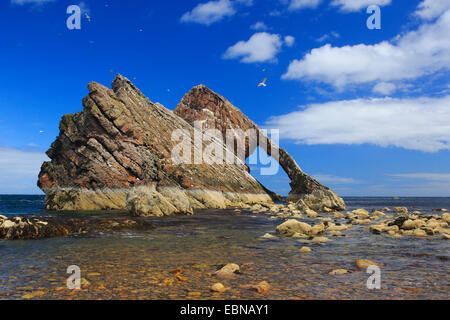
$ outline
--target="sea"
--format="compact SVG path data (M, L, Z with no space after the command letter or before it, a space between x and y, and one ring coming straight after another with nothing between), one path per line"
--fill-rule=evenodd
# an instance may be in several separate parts
M72 299L155 299L161 300L198 299L304 300L327 299L361 300L372 299L450 299L450 254L448 241L439 237L425 238L404 237L397 239L388 236L372 234L367 226L357 225L337 237L330 237L332 241L320 244L311 243L307 240L283 239L264 240L260 237L267 233L275 234L275 227L284 222L283 218L232 209L222 210L200 210L191 216L179 216L148 219L156 225L155 229L142 231L102 232L48 239L21 241L0 241L0 299L43 299L47 300ZM348 210L360 208L368 210L402 206L428 214L441 214L431 210L439 208L450 209L450 198L428 198L346 197ZM0 195L0 215L60 216L67 213L45 211L45 196L11 195ZM240 265L240 273L232 279L219 280L228 288L224 294L213 293L208 288L218 281L213 273L228 262ZM368 285L373 275L355 266L358 259L369 259L379 264L380 288ZM79 267L82 279L82 290L69 290L66 280L72 275L67 272L70 266ZM272 288L268 294L262 295L248 288L261 281L268 281ZM348 270L347 274L333 275L329 272L338 269ZM306 246L312 249L311 253L301 253L299 249ZM124 213L97 213L91 215L123 215ZM300 219L311 224L319 222L311 218Z

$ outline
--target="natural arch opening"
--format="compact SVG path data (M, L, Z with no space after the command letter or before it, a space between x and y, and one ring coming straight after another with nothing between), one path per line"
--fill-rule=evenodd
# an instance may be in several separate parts
M280 195L283 199L287 198L291 190L290 182L291 180L275 159L268 155L261 147L257 147L251 155L246 159L246 163L250 170L250 174L267 189L275 194ZM264 169L268 170L272 164L265 164L268 157L272 161L276 162L278 169L276 173L269 175L265 174ZM250 159L256 159L258 163L251 163Z

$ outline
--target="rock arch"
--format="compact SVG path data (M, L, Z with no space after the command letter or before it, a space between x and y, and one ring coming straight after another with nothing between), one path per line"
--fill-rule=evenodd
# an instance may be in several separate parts
M325 207L336 210L346 210L345 202L334 192L304 172L288 152L271 141L254 122L249 119L244 113L224 98L203 85L200 85L193 88L185 95L177 106L174 112L193 126L196 121L202 121L202 130L217 129L222 133L224 141L226 140L226 131L229 129L241 129L242 133L254 128L258 134L257 141L249 141L249 138L245 136L235 136L239 143L245 143L246 147L245 154L246 158L254 152L256 147L259 146L266 151L267 154L272 156L274 150L278 149L279 157L274 157L289 177L291 189L287 200L290 202L300 202L315 210L323 210ZM265 143L260 140L265 139Z

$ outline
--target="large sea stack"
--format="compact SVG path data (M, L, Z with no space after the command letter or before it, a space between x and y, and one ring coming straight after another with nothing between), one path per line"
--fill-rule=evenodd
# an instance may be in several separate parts
M245 129L257 126L240 111L226 100L203 86L196 87L185 96L175 112L149 100L127 79L118 75L109 89L95 82L89 84L89 94L83 101L83 111L64 115L60 124L60 134L47 152L51 161L43 164L39 177L38 185L46 194L47 210L78 210L82 211L111 210L125 210L141 216L155 215L190 214L194 209L211 208L223 208L255 203L272 202L273 194L262 186L250 173L246 164L232 153L235 158L234 164L176 164L172 158L173 149L180 143L172 139L175 129L193 138L195 129L192 124L196 120L215 121L216 129L237 128ZM298 164L281 148L279 162L292 180L293 189L289 200L296 201L301 200L314 209L325 206L339 210L345 209L345 204L337 195L301 171ZM203 151L209 144L201 141L200 145L192 143L192 154ZM230 152L222 142L220 146L226 154ZM272 151L269 142L268 153Z

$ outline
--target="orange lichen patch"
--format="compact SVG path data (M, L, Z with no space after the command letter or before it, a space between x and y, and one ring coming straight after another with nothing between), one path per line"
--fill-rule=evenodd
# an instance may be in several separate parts
M184 179L183 179L180 184L181 184L182 187L186 189L189 189L193 187L193 185L192 181Z
M134 184L138 182L136 181L138 181L136 177L132 176L129 176L127 180L128 182Z
M143 136L140 134L139 134L135 136L135 143L137 143L139 145L143 145L144 141L143 140Z
M39 181L41 188L48 188L52 187L52 183L50 178L46 173L42 175L41 176L39 180Z
M129 129L128 128L126 124L125 124L119 128L122 133L126 134Z

